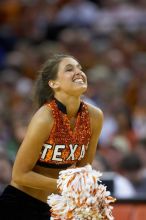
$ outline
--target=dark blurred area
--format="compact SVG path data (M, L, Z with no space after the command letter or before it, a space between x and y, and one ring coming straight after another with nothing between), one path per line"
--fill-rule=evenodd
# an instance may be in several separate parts
M103 181L108 184L112 193L118 198L146 198L146 0L41 0L1 0L0 3L0 194L9 182L11 177L11 170L18 149L23 139L30 119L34 112L33 97L33 91L34 81L43 62L55 53L64 53L73 55L79 60L88 77L88 90L83 99L102 109L104 113L104 124L98 145L97 153L93 163L93 167L103 172Z

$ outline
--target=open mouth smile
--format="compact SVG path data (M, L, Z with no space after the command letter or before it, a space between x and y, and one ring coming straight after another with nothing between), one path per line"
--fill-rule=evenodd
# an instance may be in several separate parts
M85 83L85 79L82 77L78 77L77 79L77 77L73 79L74 84L75 83L84 84Z

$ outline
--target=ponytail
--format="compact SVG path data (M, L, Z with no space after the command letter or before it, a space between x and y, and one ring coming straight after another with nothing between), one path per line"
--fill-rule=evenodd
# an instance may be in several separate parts
M35 86L35 91L36 89L35 93L34 98L37 105L39 107L43 106L44 104L50 101L54 98L54 93L52 89L49 85L47 81L43 81L42 76L40 73L36 81Z

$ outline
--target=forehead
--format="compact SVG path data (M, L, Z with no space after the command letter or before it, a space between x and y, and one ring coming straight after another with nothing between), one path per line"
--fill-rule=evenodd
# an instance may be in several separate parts
M60 62L59 66L59 70L63 69L65 66L69 65L69 64L74 66L79 65L78 61L71 57L67 57L65 58Z

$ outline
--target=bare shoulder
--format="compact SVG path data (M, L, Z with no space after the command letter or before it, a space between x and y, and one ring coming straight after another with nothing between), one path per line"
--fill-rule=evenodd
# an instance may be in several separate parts
M101 109L88 103L85 104L88 106L89 113L91 117L91 118L96 119L98 118L99 120L100 118L103 119L103 113Z
M103 125L103 117L104 119L103 113L101 109L95 106L88 103L86 103L88 107L90 117L92 132L93 130L101 132L100 131Z
M34 120L39 123L45 123L47 124L53 122L53 118L52 111L48 106L45 105L43 106L37 110L32 119L33 120Z
M35 114L33 116L29 124L28 129L29 133L32 133L32 131L36 133L40 133L45 136L48 136L50 131L53 126L53 121L54 123L52 112L52 110L46 106L42 106L41 108L37 110Z

